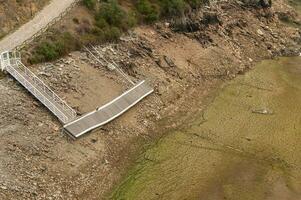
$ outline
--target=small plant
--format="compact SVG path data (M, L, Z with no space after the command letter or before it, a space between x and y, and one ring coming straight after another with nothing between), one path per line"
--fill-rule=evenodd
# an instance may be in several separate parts
M121 35L121 32L119 28L115 27L111 27L107 29L106 29L104 33L105 35L105 40L108 41L114 41L118 40Z
M159 14L157 6L155 4L151 4L148 0L139 0L137 3L136 7L138 12L142 15L143 19L146 23L151 23L158 20L159 18Z
M160 2L161 12L163 16L178 16L182 15L185 9L186 5L186 3L182 0L159 0Z
M122 33L135 26L137 22L137 19L145 23L152 23L156 21L161 17L171 17L176 16L180 19L183 19L184 13L190 8L194 9L209 3L209 0L134 0L132 1L135 6L135 9L129 9L126 11L119 5L117 0L107 0L103 1L93 0L82 0L83 5L87 7L95 17L95 23L91 25L89 20L79 19L75 17L73 21L76 25L75 32L78 36L74 36L67 32L61 33L57 31L53 34L45 39L40 40L38 45L33 49L31 58L28 60L31 64L36 63L54 60L67 54L68 52L79 49L82 45L93 44L97 44L108 41L112 42L118 40ZM182 28L187 28L187 24L181 23ZM191 25L189 27L191 30Z
M37 48L36 53L39 55L38 58L42 58L43 60L48 61L56 59L59 55L58 47L53 43L48 41L46 42L42 42Z
M196 9L203 5L208 4L209 4L210 0L186 0L186 1L189 5L191 8Z
M90 32L87 36L82 37L84 44L90 43L94 43L108 41L114 41L118 39L123 31L125 31L132 27L136 24L136 20L134 15L132 13L128 13L122 9L118 3L114 0L110 0L107 2L101 3L100 8L95 16L95 26Z
M98 21L105 21L108 25L118 27L123 27L125 26L126 18L126 12L123 10L122 9L115 0L111 0L106 3L102 3L101 7L96 16L96 23L98 23Z
M122 9L120 5L114 0L109 0L108 2L104 3L102 3L99 10L96 15L95 20L96 18L96 25L103 24L104 24L104 20L108 25L112 26L117 27L123 30L127 30L135 25L135 20L133 15L128 13Z
M89 9L91 10L95 9L96 5L96 0L83 0L83 4Z
M29 62L33 64L36 63L55 60L56 59L67 54L69 52L73 50L75 50L79 48L79 43L70 33L66 32L62 33L58 33L53 37L49 39L43 41L35 48L33 52L33 56L29 59Z

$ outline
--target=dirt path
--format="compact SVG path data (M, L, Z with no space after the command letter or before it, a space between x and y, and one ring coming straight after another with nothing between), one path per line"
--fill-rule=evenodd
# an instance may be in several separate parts
M0 41L0 52L11 50L22 44L22 43L31 38L42 29L46 27L51 22L61 14L77 0L51 0L53 1L42 10L30 21L22 26L17 30L4 38L4 39Z

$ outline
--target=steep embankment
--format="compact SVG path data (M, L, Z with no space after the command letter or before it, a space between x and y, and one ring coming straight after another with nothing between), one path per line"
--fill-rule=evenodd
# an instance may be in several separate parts
M14 0L2 0L0 4L0 38L1 38L5 35L30 19L44 6L50 1L48 0L20 0L22 1Z

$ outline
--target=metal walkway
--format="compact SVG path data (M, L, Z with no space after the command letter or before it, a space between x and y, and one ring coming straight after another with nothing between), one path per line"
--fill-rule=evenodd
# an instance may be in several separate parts
M22 63L20 58L20 54L15 52L3 52L0 57L0 63L1 69L6 71L16 79L20 83L32 94L43 104L63 123L65 124L76 118L76 112L64 101L57 95L41 80Z
M57 95L41 80L21 62L20 54L16 52L5 52L0 55L0 66L1 70L6 71L16 79L21 84L43 104L64 124L65 124L64 129L68 134L74 138L77 138L82 135L117 118L144 98L153 92L153 90L144 80L112 101L92 112L78 118L76 112L64 101Z
M15 52L10 52L18 48L22 48L22 46L28 43L45 31L50 26L55 23L78 2L81 0L52 0L52 2L48 5L30 21L22 26L14 32L0 40L0 69L9 73L56 116L65 125L64 128L72 137L76 138L91 130L109 122L122 114L141 100L154 91L144 81L136 85L130 79L115 63L111 64L109 63L103 58L108 66L112 66L124 77L132 84L135 85L134 87L111 102L91 113L77 119L77 114L70 106L57 95L41 80L24 65L21 61L20 54ZM101 56L99 52L95 49L97 55ZM97 57L92 53L95 58ZM97 59L99 63L101 61Z
M83 116L69 123L64 126L64 130L70 135L75 138L77 138L86 133L111 121L119 116L125 112L136 104L144 98L153 92L153 89L147 85L148 84L144 80L112 101L94 111Z

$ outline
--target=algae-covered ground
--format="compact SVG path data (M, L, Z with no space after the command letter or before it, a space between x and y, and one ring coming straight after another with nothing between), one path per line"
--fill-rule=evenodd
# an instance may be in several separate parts
M290 5L294 7L295 8L297 12L301 14L301 1L299 0L289 0Z
M200 114L198 118L187 128L169 133L145 152L137 162L137 164L113 193L112 199L126 199L130 200L139 199L180 199L205 199L258 200L263 199L278 200L294 200L301 199L301 64L301 57L295 58L284 58L273 61L265 61L261 63L253 70L224 85L215 99L205 112Z

